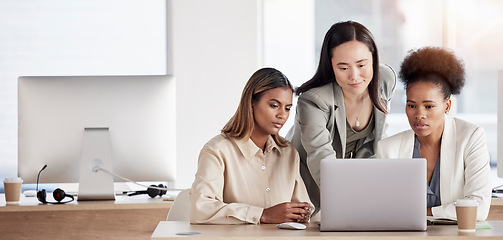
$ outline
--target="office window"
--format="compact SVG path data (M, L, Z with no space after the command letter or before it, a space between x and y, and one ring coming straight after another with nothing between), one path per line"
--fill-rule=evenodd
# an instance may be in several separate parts
M166 26L166 0L110 0L104 1L98 0L76 1L54 0L41 1L31 0L24 1L12 0L2 0L0 4L0 163L0 178L17 175L17 77L23 75L160 75L167 73Z
M400 65L408 50L428 46L443 46L453 49L459 57L464 60L467 74L466 84L460 95L456 99L454 114L459 117L481 126L485 129L487 136L492 168L496 163L496 133L497 71L503 69L503 59L499 54L503 49L503 2L496 0L483 0L479 1L465 0L426 0L422 1L410 0L355 0L351 1L333 0L290 1L284 0L264 0L264 9L264 25L265 65L284 67L283 71L297 87L314 75L318 63L321 45L326 32L332 24L341 21L352 20L362 23L374 34L379 50L380 62L392 66L398 73ZM405 92L402 85L399 81L391 106L389 135L410 128L404 113L405 105ZM282 11L281 5L290 7L297 6L296 10L290 12L292 16L311 16L313 20L310 26L302 26L296 32L284 27L291 24L284 15L288 13ZM306 63L301 74L298 66L288 67L288 64L305 61L306 57L299 58L297 49L312 48L312 63ZM289 36L283 38L293 41L296 45L286 50L280 51L284 44L271 40L273 36ZM296 34L304 36L311 33L313 38L308 41L301 41L295 38ZM270 49L276 49L274 55L281 55L283 59L290 59L286 63L277 57L272 56ZM292 111L288 124L293 124L294 111ZM291 125L283 128L281 134L285 135Z

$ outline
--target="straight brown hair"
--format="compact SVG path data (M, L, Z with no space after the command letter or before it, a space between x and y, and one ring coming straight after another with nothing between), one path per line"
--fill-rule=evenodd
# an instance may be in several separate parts
M282 87L284 88L288 88L294 91L293 87L287 77L279 71L273 68L263 68L258 70L250 77L243 90L238 108L233 116L222 129L221 132L226 134L231 137L239 138L240 139L245 137L249 138L254 130L254 121L252 103L260 100L260 99L265 92L269 90ZM288 145L288 141L285 139L277 135L271 135L278 146L284 147Z

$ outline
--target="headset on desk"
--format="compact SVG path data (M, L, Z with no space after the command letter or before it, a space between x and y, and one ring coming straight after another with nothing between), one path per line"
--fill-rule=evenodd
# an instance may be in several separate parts
M147 190L141 191L136 191L128 194L128 196L132 196L142 194L147 194L151 197L153 198L157 196L162 196L166 194L168 190L175 190L173 191L182 190L184 189L172 189L168 188L162 184L156 185L158 186L154 185L147 186L133 181L129 179L116 174L101 167L97 165L92 168L93 173L94 172L102 171L108 174L119 178L131 183L147 188Z
M49 202L46 200L47 194L45 188L40 191L38 191L38 186L40 174L47 166L48 165L44 165L44 166L39 172L37 178L37 185L36 189L37 195L37 199L44 204L49 204L47 203L54 204L61 204L68 203L74 201L74 197L72 195L66 194L64 190L57 188L53 191L53 196L56 201L57 202ZM62 201L67 197L71 198L67 201Z
M126 195L131 196L143 194L148 194L151 198L155 198L157 196L162 196L166 194L167 190L159 190L158 188L164 189L168 189L162 184L158 184L160 185L150 185L147 189L147 190L140 191L136 191L128 194ZM157 188L152 188L155 187Z
M92 170L93 172L102 171L113 176L120 178L129 182L134 183L140 186L147 187L147 191L136 191L132 193L128 194L128 196L143 194L147 194L153 198L157 196L162 196L166 194L167 190L178 190L176 189L169 189L165 186L163 184L146 186L133 181L113 173L105 169L98 166L95 166ZM44 166L39 172L37 178L37 199L44 204L61 204L68 203L74 201L74 197L72 195L66 194L64 190L57 188L53 191L53 196L56 202L48 202L46 199L47 196L45 188L38 192L38 187L39 179L41 172L48 166L44 164ZM71 199L67 201L62 201L67 197Z

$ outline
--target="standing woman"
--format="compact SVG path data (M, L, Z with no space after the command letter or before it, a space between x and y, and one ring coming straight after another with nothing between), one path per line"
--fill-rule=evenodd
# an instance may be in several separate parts
M190 192L191 206L191 223L210 224L223 224L301 222L307 222L310 217L311 204L299 171L299 159L297 151L288 142L277 134L288 118L292 102L293 88L287 78L278 70L271 68L263 68L253 74L244 88L238 108L235 114L224 127L221 133L209 141L203 148L200 153L197 172Z
M453 53L442 48L426 47L409 53L402 63L399 76L405 85L407 97L406 112L411 129L380 141L376 153L377 157L390 158L427 158L427 212L429 216L441 218L456 218L454 202L458 199L473 198L478 201L477 220L485 220L488 215L491 199L489 153L487 148L485 132L482 128L448 115L451 105L450 95L460 93L465 81L465 73L462 61L457 59Z
M301 161L301 173L312 201L319 210L320 161L325 158L368 158L373 156L377 141L385 136L386 126L386 115L389 110L389 103L394 93L396 82L395 72L388 66L379 64L378 50L371 32L361 24L351 21L335 23L328 31L325 36L321 51L319 66L313 78L302 85L295 92L300 95L298 99L296 119L293 127L287 135L299 152Z

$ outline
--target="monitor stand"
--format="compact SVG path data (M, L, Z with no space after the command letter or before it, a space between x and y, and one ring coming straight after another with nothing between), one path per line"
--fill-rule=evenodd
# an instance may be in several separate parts
M81 158L80 173L78 196L78 200L115 200L114 187L114 181L112 176L105 172L101 171L92 171L97 166L98 166L112 172L112 167L111 146L109 129L105 127L106 128L85 128L83 137Z

